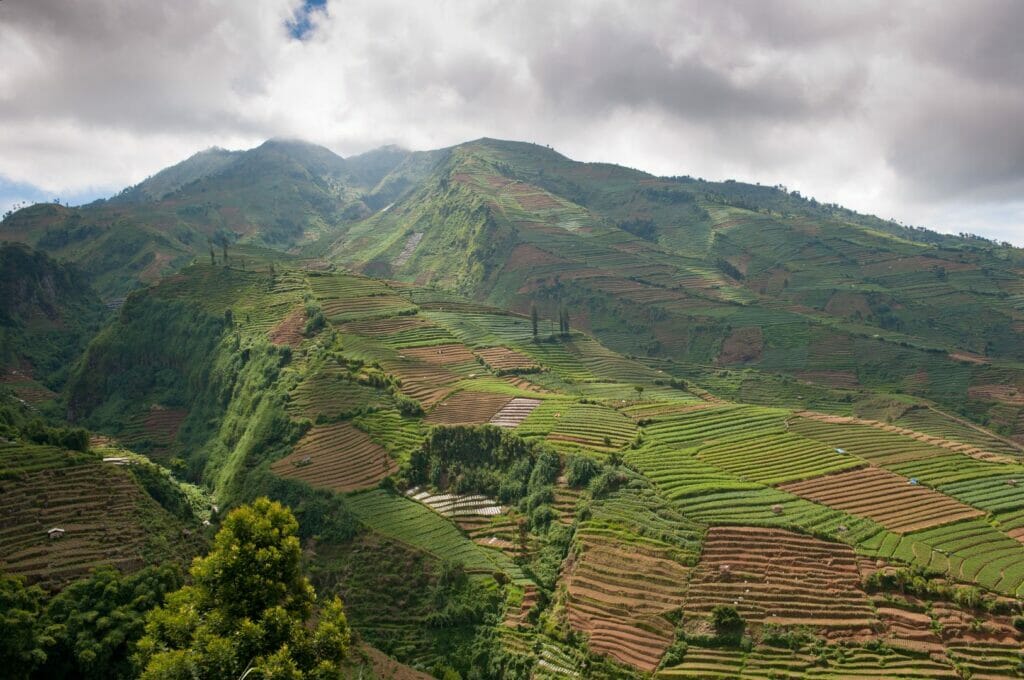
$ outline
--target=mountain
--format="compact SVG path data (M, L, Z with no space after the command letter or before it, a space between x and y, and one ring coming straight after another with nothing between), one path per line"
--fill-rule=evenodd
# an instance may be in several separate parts
M323 147L293 140L271 140L256 148L240 152L211 149L197 154L106 200L75 208L41 204L18 211L0 224L0 238L26 243L62 259L72 261L92 277L95 287L106 299L119 299L132 289L155 282L160 276L173 272L197 256L206 257L211 249L221 250L224 244L252 243L288 250L314 245L319 238L394 201L426 172L436 154L412 153L392 147L345 160Z

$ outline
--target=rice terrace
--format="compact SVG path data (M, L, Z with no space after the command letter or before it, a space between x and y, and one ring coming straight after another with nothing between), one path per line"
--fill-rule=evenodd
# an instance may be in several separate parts
M1013 3L924 3L869 9L780 3L690 7L566 3L541 15L523 5L455 12L457 5L342 7L337 1L273 2L242 17L233 3L201 3L197 12L110 0L107 11L56 22L47 3L0 2L0 34L11 46L10 106L0 108L10 146L0 157L0 199L13 202L0 223L0 676L13 678L581 680L740 679L975 680L1024 677L1024 247L993 236L1019 226L1019 157L1019 28L1024 17ZM487 111L499 131L531 131L541 143L465 137ZM916 227L811 197L828 198L932 220L946 231ZM201 140L223 139L253 148L209 148L157 171ZM408 151L401 141L444 140L442 148ZM750 181L679 175L737 170ZM41 77L51 60L77 82ZM52 190L78 176L66 200L46 198ZM83 185L81 148L98 157ZM118 60L95 48L117 34ZM296 130L351 154L291 138ZM382 82L403 95L382 108ZM97 63L111 74L100 83L84 73ZM952 81L994 70L974 88ZM63 112L22 124L57 101ZM992 219L989 237L962 228Z

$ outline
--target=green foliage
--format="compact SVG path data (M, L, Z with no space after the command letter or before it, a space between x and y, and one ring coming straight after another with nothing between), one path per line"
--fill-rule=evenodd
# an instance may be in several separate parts
M595 460L586 456L574 455L569 457L566 466L566 481L568 485L574 488L580 488L584 487L596 476L601 473L601 467Z
M196 560L190 571L193 583L169 595L167 604L148 614L144 636L138 644L136 658L144 678L237 677L250 668L250 676L269 678L341 678L339 664L348 655L350 634L341 602L337 597L318 608L315 626L309 625L315 599L314 590L302 573L297 521L281 504L260 498L251 505L237 508L226 517L210 555Z
M431 484L446 488L451 487L458 493L475 492L498 498L502 503L515 502L531 492L531 479L535 490L543 485L541 480L557 475L557 457L548 453L535 479L532 472L540 454L544 453L539 445L527 441L513 433L497 426L470 426L434 427L421 447L412 453L407 469L408 480L414 484Z
M22 578L0 574L0 658L4 676L16 680L28 678L36 668L46 660L45 647L53 642L41 624L44 599L44 592L36 586L26 587Z
M717 605L712 609L711 618L711 622L717 635L724 640L738 641L742 636L746 626L746 622L739 613L736 608L728 605Z
M137 642L143 634L146 613L164 602L165 596L182 585L182 576L177 566L148 567L131 575L123 575L109 567L101 567L86 579L74 583L51 600L46 611L47 632L53 639L46 661L38 673L43 677L74 677L99 680L110 678L127 679L136 677L131 660Z
M406 416L418 416L422 415L424 411L420 402L399 392L395 391L393 396L395 404L401 415Z
M21 428L21 435L30 442L40 444L57 446L68 449L85 452L89 449L89 432L82 428L60 427L49 427L39 418L34 418Z
M136 478L147 493L172 515L187 522L194 519L194 509L188 496L182 488L171 478L169 474L158 466L139 461L129 467L130 471Z

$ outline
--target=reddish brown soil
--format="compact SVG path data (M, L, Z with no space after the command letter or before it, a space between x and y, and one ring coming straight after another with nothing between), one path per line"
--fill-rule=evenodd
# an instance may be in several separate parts
M384 449L372 441L366 434L346 422L312 428L295 447L293 453L271 464L271 470L280 476L303 480L315 487L341 492L347 492L376 486L382 479L396 469L395 463Z
M969 387L968 392L971 397L977 399L994 401L1019 406L1024 405L1024 390L1011 385L979 385Z
M942 494L922 486L913 484L906 478L876 467L867 467L783 485L779 488L804 498L863 517L869 517L893 532L904 533L983 515L982 511L970 507Z
M527 269L539 266L563 264L567 262L566 261L534 246L530 244L520 244L513 249L505 264L505 269L512 271L523 269Z
M269 334L269 338L272 343L276 345L287 345L293 347L298 347L302 340L306 322L305 310L301 307L294 310L277 325Z
M476 350L475 354L482 359L487 365L496 370L521 370L539 368L538 363L532 358L518 351L503 347L494 347Z
M445 366L450 365L462 364L475 361L474 354L463 344L447 344L427 347L408 348L401 350L403 356L421 361L428 364Z
M755 361L761 357L764 345L763 335L760 327L746 327L736 329L724 340L717 361L718 365L728 365Z
M568 558L564 572L568 598L567 607L570 626L588 636L590 649L647 672L653 671L674 635L673 626L663 615L683 605L685 584L689 569L655 548L626 543L597 534L577 534L581 549L579 555Z
M510 396L491 393L461 391L447 397L436 405L425 419L427 423L452 425L459 424L481 424L489 422L494 415L511 400Z
M850 546L826 541L784 530L749 527L711 527L706 536L700 561L691 579L684 609L691 616L708 616L717 604L735 606L748 621L784 625L805 625L815 628L854 634L872 630L877 620L860 585L856 556Z

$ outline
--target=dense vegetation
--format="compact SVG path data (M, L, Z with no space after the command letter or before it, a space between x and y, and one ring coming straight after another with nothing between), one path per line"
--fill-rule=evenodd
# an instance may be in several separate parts
M388 149L345 160L311 145L277 141L248 152L206 151L107 201L84 207L36 206L8 217L0 233L77 263L70 267L22 245L4 245L3 368L0 390L0 554L0 660L11 677L422 677L460 678L814 677L1015 677L1020 673L1024 584L1024 427L1021 252L1006 245L908 229L769 187L652 176L615 166L576 163L539 146L484 140L425 155ZM105 312L91 285L116 309L100 328Z

